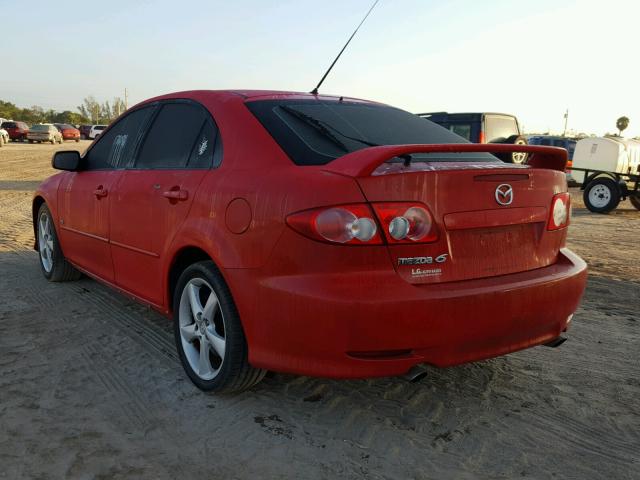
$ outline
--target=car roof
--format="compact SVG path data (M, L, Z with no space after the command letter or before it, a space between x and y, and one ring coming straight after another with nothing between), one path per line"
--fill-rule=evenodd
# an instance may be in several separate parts
M376 103L372 101L351 97L336 95L314 94L303 92L267 90L251 90L237 89L235 90L194 90L174 92L151 98L143 101L136 105L141 105L157 101L174 99L187 98L197 100L201 100L212 99L221 100L233 98L241 98L246 101L261 100L296 99L313 99L338 101L341 99L351 102Z

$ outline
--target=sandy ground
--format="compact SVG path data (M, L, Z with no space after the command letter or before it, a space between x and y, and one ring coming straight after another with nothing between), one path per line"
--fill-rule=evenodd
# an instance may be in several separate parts
M483 362L444 370L430 369L426 379L413 384L397 378L362 381L336 381L273 374L251 391L238 396L210 396L192 387L178 363L168 320L89 279L65 284L48 284L40 274L36 253L31 250L30 197L39 181L50 174L51 151L63 148L86 148L87 142L58 146L10 144L0 149L0 478L156 479L173 478L426 478L640 479L640 336L639 327L640 269L637 259L640 216L626 201L616 213L606 216L590 214L580 206L578 192L569 245L591 264L591 276L584 302L575 317L568 341L559 349L538 348Z

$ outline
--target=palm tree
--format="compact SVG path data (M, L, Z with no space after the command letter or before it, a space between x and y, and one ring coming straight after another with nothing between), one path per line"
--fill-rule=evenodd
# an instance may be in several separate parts
M619 136L621 136L623 130L624 130L628 127L629 123L629 118L625 116L621 116L623 117L618 118L616 122L616 127L618 128L619 132Z

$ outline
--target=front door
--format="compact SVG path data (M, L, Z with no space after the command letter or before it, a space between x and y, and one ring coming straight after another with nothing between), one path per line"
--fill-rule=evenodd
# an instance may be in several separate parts
M125 171L116 188L116 193L112 199L111 227L111 245L117 285L154 304L161 306L164 300L162 269L163 254L167 251L177 232L187 216L198 187L212 163L217 131L208 113L197 103L183 101L168 101L162 105L141 145L133 166Z
M59 218L61 241L65 256L80 267L108 281L113 281L114 276L109 244L109 211L110 197L121 172L113 168L81 171L66 176L58 191Z

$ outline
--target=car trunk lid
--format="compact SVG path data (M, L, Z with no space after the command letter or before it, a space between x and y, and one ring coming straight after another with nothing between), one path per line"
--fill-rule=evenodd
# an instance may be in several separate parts
M497 276L545 267L555 262L567 232L547 232L547 225L552 198L555 194L566 191L566 182L560 170L560 152L544 150L534 152L530 152L532 165L518 166L497 162L452 161L414 162L407 164L381 161L366 163L366 168L348 171L341 165L332 166L333 171L339 170L354 176L368 202L417 202L426 205L433 216L438 232L437 240L430 243L388 244L388 250L395 269L408 282L416 284L435 283ZM462 145L462 150L471 147L485 147L466 151L489 151L497 146Z

